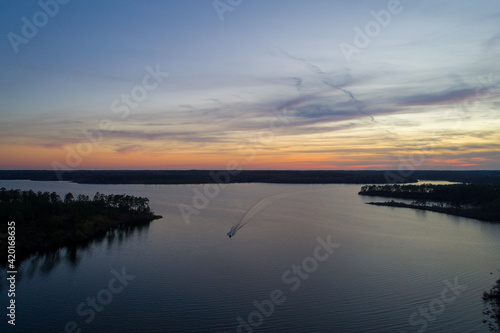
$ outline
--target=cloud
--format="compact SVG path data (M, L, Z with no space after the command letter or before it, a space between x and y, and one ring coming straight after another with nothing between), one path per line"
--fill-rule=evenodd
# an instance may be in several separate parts
M421 94L412 95L398 98L399 105L406 106L438 105L447 104L452 104L460 102L465 100L470 97L475 96L475 89L470 88L462 89L448 90L441 91L437 93Z
M125 146L121 146L115 149L115 152L123 154L126 154L143 150L142 146L138 145L127 145Z
M181 137L186 136L194 136L198 133L194 131L172 131L148 132L140 130L104 130L100 132L102 132L105 137L136 139L149 140L151 141L160 139L169 138Z
M303 126L302 123L301 126L290 128L287 132L286 128L284 134L301 135L315 134L328 133L336 132L348 129L353 129L357 127L362 126L362 124L350 123L342 124L334 126Z
M320 104L305 105L307 106L298 107L292 114L296 117L312 119L318 119L325 120L329 121L342 120L352 117L353 111L351 110L336 110L328 105Z
M349 99L356 107L358 111L365 116L368 116L373 122L377 122L373 116L365 111L365 105L357 99L354 93L346 88L349 84L353 77L350 74L344 75L342 80L338 79L334 79L334 75L331 73L324 72L319 66L308 61L292 55L285 51L281 49L278 50L289 59L293 60L301 66L305 68L309 71L315 74L320 82L327 86L340 91L347 95ZM302 84L302 81L299 82Z

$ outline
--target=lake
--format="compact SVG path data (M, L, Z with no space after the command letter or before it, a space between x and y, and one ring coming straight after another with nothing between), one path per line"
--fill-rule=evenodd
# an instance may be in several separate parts
M164 217L144 227L113 232L81 249L64 250L25 261L18 270L16 289L16 327L6 324L7 286L5 269L1 271L1 306L5 311L0 327L3 332L205 332L490 332L482 322L484 306L481 296L500 276L500 225L425 211L365 205L378 198L356 195L362 185L338 185L229 184L223 188L198 185L86 185L63 182L0 181L0 187L39 191L55 191L62 196L68 192L93 196L97 192L108 194L126 194L149 197L151 210Z

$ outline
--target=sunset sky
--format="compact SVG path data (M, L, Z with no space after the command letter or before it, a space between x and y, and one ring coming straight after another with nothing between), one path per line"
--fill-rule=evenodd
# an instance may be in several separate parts
M232 160L247 169L396 169L403 164L417 169L500 169L500 1L413 0L389 1L278 0L120 1L0 1L0 169L222 169Z

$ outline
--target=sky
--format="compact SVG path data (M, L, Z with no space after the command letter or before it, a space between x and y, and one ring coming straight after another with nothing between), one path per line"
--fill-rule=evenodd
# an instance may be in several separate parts
M385 1L287 0L108 1L88 0L0 1L0 169L86 170L91 169L221 169L238 167L245 169L329 169L412 170L421 169L480 170L500 168L500 2L489 0L389 0Z

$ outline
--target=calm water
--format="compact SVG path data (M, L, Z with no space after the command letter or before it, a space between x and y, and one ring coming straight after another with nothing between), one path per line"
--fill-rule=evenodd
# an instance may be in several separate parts
M482 322L484 306L481 297L483 290L489 289L500 275L500 226L436 213L366 205L375 198L357 196L360 185L308 185L230 184L186 223L178 208L179 204L191 205L195 190L203 190L203 186L85 185L59 182L0 181L0 187L54 191L63 194L125 193L150 198L151 209L164 217L145 228L116 233L75 252L65 251L24 262L18 277L16 298L17 308L16 327L6 325L5 312L0 327L1 332L64 332L66 323L73 321L83 332L398 332L489 332ZM1 309L7 306L5 271L2 271ZM321 246L318 237L325 242L331 241L340 245L328 252ZM454 284L456 279L459 287L454 294L444 281ZM124 271L128 278L122 283L115 278ZM88 305L87 301L97 297L103 304ZM231 230L237 230L232 239L226 235ZM443 290L446 302L441 301Z

